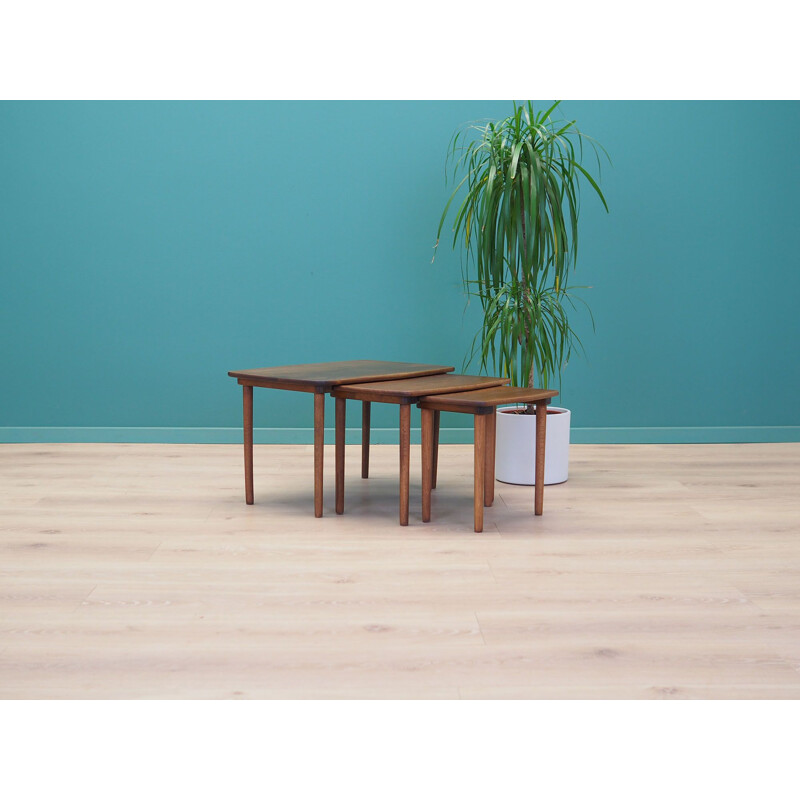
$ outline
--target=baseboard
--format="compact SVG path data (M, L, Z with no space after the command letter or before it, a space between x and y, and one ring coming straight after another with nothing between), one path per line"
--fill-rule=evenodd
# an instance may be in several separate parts
M701 427L588 427L571 429L571 443L580 444L671 444L696 443L763 443L800 442L800 426L718 426Z
M237 444L242 442L242 428L182 427L0 427L0 443L95 443L110 442L133 443L164 443ZM800 426L760 426L756 427L598 427L571 428L571 440L572 444L719 443L758 442L800 442ZM313 444L313 430L309 428L254 428L254 441L258 444ZM444 443L472 443L472 428L443 428L440 433L440 441ZM375 444L398 444L398 428L372 428L371 440ZM355 444L360 442L361 428L347 428L346 443ZM325 428L325 442L331 445L334 440L334 428ZM419 444L420 428L411 428L411 442Z

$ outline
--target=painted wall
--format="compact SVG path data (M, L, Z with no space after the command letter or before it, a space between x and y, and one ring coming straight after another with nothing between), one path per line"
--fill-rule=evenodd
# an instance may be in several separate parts
M431 265L438 216L448 193L442 168L449 135L464 121L507 114L510 102L186 102L0 103L0 377L0 438L7 441L240 441L240 392L227 369L360 357L450 363L460 368L477 323L476 307L464 310L458 258L444 243ZM800 441L800 274L798 213L800 102L587 102L567 101L562 111L606 146L615 164L602 172L610 214L587 192L584 197L581 259L576 279L594 287L584 294L596 317L595 334L585 313L578 321L589 359L575 358L565 371L561 401L573 409L574 441ZM255 392L258 441L310 441L311 396L263 390ZM382 406L372 412L385 441L396 440L396 408ZM450 441L468 441L465 416L447 415Z

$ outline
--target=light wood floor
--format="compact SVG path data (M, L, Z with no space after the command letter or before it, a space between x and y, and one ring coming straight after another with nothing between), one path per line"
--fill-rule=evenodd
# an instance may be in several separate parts
M67 445L0 445L0 698L800 698L800 445L572 446L570 482L546 488L544 517L532 516L532 489L498 483L495 507L487 510L484 534L472 533L472 446L443 445L431 524L420 522L419 448L412 448L410 527L397 525L397 447L374 446L370 481L360 479L360 449L348 447L345 516L333 514L333 453L327 448L325 518L314 519L311 446L257 446L255 460L256 506L244 505L241 448L229 445Z

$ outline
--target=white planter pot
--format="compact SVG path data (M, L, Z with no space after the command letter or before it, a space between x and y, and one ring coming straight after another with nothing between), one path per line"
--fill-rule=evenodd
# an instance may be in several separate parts
M535 416L506 412L517 410L517 407L497 408L495 477L498 481L515 484L533 485L535 481L535 453L536 437ZM545 446L545 484L555 484L565 482L568 478L570 427L570 410L548 405Z

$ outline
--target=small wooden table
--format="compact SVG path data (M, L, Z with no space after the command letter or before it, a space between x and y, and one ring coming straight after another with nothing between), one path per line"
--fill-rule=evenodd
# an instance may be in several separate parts
M253 387L260 387L314 393L314 505L316 518L323 516L324 396L334 387L349 383L368 384L374 381L383 381L453 372L454 367L416 363L366 360L354 360L295 365L237 371L230 371L228 375L237 379L243 390L245 492L247 504L254 504L253 473ZM369 461L370 405L367 399L362 406L362 477L367 477Z
M493 388L447 394L438 394L421 398L418 403L422 416L422 522L430 522L431 512L432 465L434 452L433 417L441 411L474 414L474 530L480 533L483 529L483 508L492 506L494 497L496 409L498 405L518 403L534 404L536 413L536 440L534 510L536 515L541 515L543 508L544 468L547 404L559 393L553 390L500 386Z
M480 376L436 374L417 378L356 384L351 382L333 388L330 393L336 400L335 418L336 422L335 475L336 513L341 514L344 509L344 436L346 411L345 404L347 399L359 400L366 403L377 402L396 404L400 405L400 501L399 516L401 525L408 525L409 501L410 408L411 404L427 396L501 386L509 383L510 379Z

